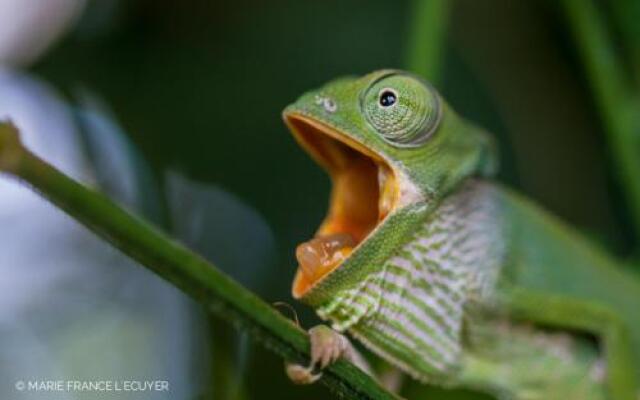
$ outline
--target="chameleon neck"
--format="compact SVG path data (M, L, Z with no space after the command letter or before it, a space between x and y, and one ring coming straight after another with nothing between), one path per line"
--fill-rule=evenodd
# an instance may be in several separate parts
M332 322L334 329L348 330L372 350L418 380L429 382L447 383L454 378L459 368L462 350L462 328L466 304L479 300L491 294L503 255L499 204L492 184L477 180L469 180L437 207L396 251L393 256L374 268L367 276L335 294L328 302L317 308L319 316Z

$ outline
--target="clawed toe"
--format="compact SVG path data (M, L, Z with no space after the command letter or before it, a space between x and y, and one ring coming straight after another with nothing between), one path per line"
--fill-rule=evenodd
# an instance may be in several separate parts
M285 368L287 375L292 382L296 384L302 385L311 384L317 381L322 375L322 373L313 374L313 367L305 367L301 365L297 364L286 364Z
M309 332L311 343L311 366L318 366L322 369L337 361L343 354L346 348L346 339L340 334L328 327L323 325L319 325L309 330Z

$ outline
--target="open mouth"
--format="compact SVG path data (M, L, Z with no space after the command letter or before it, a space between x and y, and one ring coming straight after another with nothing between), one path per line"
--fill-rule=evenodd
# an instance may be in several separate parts
M325 276L340 266L350 255L386 217L394 208L399 197L396 177L391 167L379 156L364 146L332 128L308 117L297 113L289 113L284 116L286 122L296 139L302 146L330 175L332 184L328 213L318 229L314 238L299 245L295 251L299 266L293 285L293 295L297 298L302 297L305 293Z

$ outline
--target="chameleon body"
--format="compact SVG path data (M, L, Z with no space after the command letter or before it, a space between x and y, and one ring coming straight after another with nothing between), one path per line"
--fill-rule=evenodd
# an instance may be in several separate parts
M489 179L496 168L494 147L488 134L459 117L429 84L407 73L385 69L361 77L341 78L305 95L284 110L284 118L297 140L331 174L333 186L328 215L316 234L321 240L347 234L356 241L338 258L303 258L293 286L293 296L312 306L336 331L350 334L379 356L413 378L429 384L475 388L508 399L636 399L640 377L640 282L597 246L526 199ZM318 243L302 248L308 254L317 254Z

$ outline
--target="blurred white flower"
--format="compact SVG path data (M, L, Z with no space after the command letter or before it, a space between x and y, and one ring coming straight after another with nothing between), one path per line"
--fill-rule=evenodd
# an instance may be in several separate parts
M0 0L0 64L5 65L17 66L26 65L33 61L68 29L80 14L86 4L86 0Z
M31 304L46 301L39 296L46 295L44 288L68 277L78 266L78 262L73 260L77 255L67 249L84 245L76 239L85 235L77 235L80 228L63 214L54 209L36 194L4 176L0 180L0 274L0 320L13 317ZM10 118L21 130L21 135L26 145L36 153L75 178L86 182L92 180L82 154L70 111L57 97L49 87L22 74L0 69L0 119ZM53 245L54 240L59 243Z

